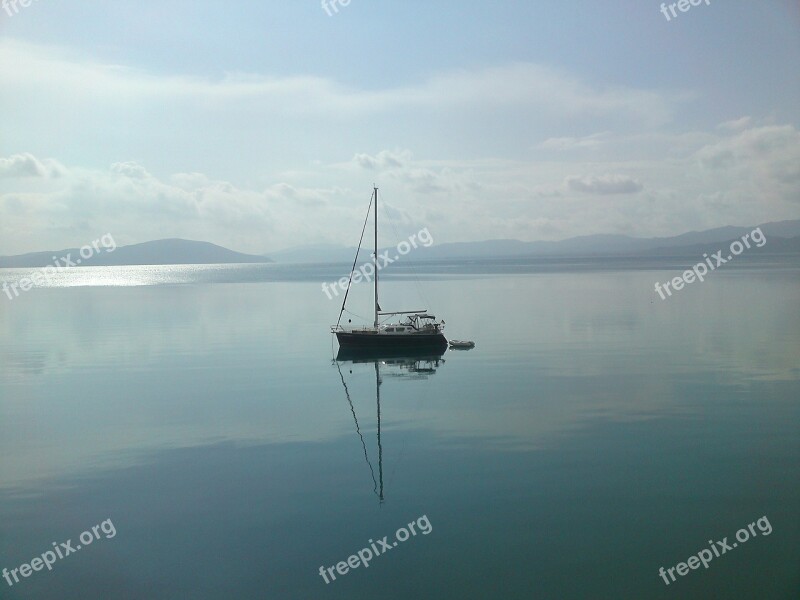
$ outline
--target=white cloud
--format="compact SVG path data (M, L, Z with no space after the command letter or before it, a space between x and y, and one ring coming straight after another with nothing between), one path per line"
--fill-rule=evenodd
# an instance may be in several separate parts
M457 149L495 144L508 155L524 130L544 138L563 125L586 128L600 124L603 129L649 129L668 123L678 107L688 100L686 93L591 84L565 71L528 62L433 73L414 82L379 88L358 87L320 76L277 76L231 73L217 79L171 74L155 74L121 65L93 61L58 48L27 44L9 38L0 40L0 88L15 90L14 97L0 97L0 110L9 125L4 132L4 141L12 146L31 143L38 148L55 146L52 131L60 131L59 140L71 139L70 157L85 158L138 156L150 165L160 165L173 171L210 170L195 159L210 145L240 149L236 155L223 157L217 162L252 172L259 166L255 159L257 143L288 168L342 152L343 143L372 148L377 140L435 140L437 147ZM55 147L51 153L65 157L67 148ZM576 140L578 146L592 143L592 139ZM59 102L45 102L42 98L58 98ZM304 155L314 147L316 156ZM276 138L293 143L276 144Z
M789 125L752 128L742 131L736 135L706 146L700 149L696 156L704 166L714 168L749 160L774 162L781 156L787 156L795 164L800 163L796 158L800 155L800 134L795 127Z
M729 131L741 131L749 127L752 122L752 118L749 116L745 116L738 119L727 121L719 124L717 127L722 130Z
M573 137L560 137L548 138L537 146L542 149L549 150L565 151L576 149L595 148L603 144L605 140L609 138L610 132L602 132L579 138Z
M792 125L774 125L746 129L732 136L723 138L698 150L694 156L701 166L710 171L720 173L752 194L754 198L779 199L792 202L800 202L800 132Z
M318 76L277 77L235 72L216 80L177 75L156 75L121 65L93 61L66 53L63 49L23 43L12 39L0 40L0 82L21 89L46 86L60 91L60 96L119 101L131 106L141 102L186 101L207 104L209 108L219 103L246 105L256 101L266 110L279 109L281 113L347 114L357 116L369 112L388 112L403 107L507 107L515 105L558 111L562 113L595 115L611 113L624 114L629 118L649 123L667 121L677 103L686 101L686 94L656 92L621 86L592 86L560 70L530 63L520 63L482 68L458 70L436 74L414 84L375 90L352 87Z
M354 162L359 166L366 169L377 170L396 168L404 167L412 158L411 152L405 151L394 151L382 150L375 156L363 153L357 153L354 157Z
M638 192L643 189L643 185L638 181L626 175L607 174L599 176L568 177L565 181L567 188L576 192L591 194L629 194Z
M128 162L122 162L111 164L111 170L116 173L134 179L146 179L151 177L144 167L135 162L130 161Z
M64 169L62 165L56 161L51 159L40 160L29 153L19 153L6 158L0 156L0 178L19 178L23 177L46 178L55 178L60 176L64 173Z
M690 130L678 128L671 119L692 96L680 92L596 85L558 69L522 63L431 73L411 83L371 88L346 85L326 77L231 74L218 79L148 73L124 66L99 63L55 49L0 39L0 87L16 92L0 96L0 111L4 116L3 146L20 153L0 160L0 255L41 248L83 244L87 236L110 231L121 244L165 237L203 239L250 253L309 243L351 243L374 181L402 224L415 228L435 224L437 242L496 238L547 239L600 232L663 235L728 224L795 218L800 189L800 143L794 125L754 126L755 116ZM32 148L55 161L20 152Z

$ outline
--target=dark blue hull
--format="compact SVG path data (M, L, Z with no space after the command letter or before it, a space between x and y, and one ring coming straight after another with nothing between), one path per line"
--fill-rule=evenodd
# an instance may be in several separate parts
M402 353L410 351L416 352L420 351L443 352L447 347L447 340L441 332L398 335L337 331L336 336L342 350L352 351Z

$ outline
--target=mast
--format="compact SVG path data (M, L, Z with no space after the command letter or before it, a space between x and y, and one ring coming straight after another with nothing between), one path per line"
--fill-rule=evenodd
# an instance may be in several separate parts
M374 254L373 258L374 274L374 294L375 298L374 317L374 326L377 331L378 325L378 314L380 309L378 299L378 188L374 186L374 197L375 201L374 212Z

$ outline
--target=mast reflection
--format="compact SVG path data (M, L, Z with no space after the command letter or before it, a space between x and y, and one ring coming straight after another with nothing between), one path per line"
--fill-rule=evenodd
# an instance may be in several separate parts
M383 453L381 437L381 386L384 376L402 379L425 379L434 374L439 367L444 364L444 350L428 351L422 354L412 354L408 351L394 353L383 351L378 354L341 348L333 361L337 368L361 443L374 486L373 491L378 498L381 505L384 500L383 462ZM374 364L377 422L378 478L375 478L375 472L371 463L365 440L361 431L351 395L342 371L342 365Z

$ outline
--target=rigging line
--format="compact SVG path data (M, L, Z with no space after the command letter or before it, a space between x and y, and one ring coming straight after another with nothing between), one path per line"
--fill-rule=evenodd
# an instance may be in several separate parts
M351 411L353 415L356 427L356 430L361 440L362 446L364 451L365 459L368 465L374 485L373 491L377 496L378 494L377 488L378 486L371 463L369 460L365 442L359 426L353 404L346 384L338 361L335 361L345 390L347 399L350 406Z
M368 319L364 317L349 310L345 309L344 311L353 316L366 321Z
M356 263L357 263L365 231L373 201L373 196L371 196L370 202L364 224L362 230L357 251L354 260L349 276L348 285L343 300L342 306L336 327L338 328L341 320L342 314L345 310L345 306L351 285Z

